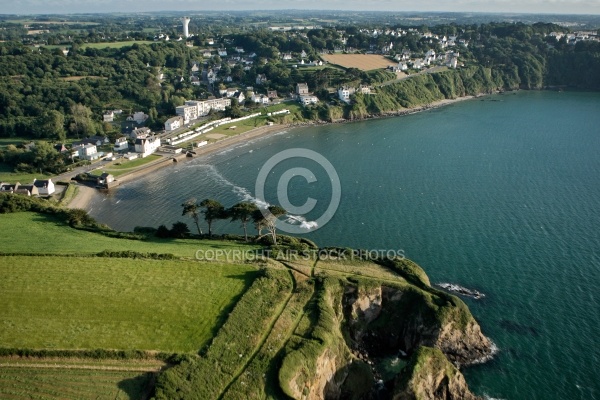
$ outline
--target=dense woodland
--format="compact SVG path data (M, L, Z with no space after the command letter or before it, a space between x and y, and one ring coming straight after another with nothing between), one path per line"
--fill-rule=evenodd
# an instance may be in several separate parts
M345 32L349 46L363 52L389 42L394 43L394 48L422 52L432 48L440 51L439 44L412 34L400 37L370 37L353 26L308 30L306 38L259 28L220 33L220 44L233 52L234 45L244 47L245 51L258 53L254 64L248 71L237 65L233 67L217 56L205 60L198 46L188 47L182 42L157 42L117 48L84 48L82 37L72 41L68 55L64 55L60 48L33 47L16 40L0 43L0 137L28 137L64 141L66 137L82 138L91 135L116 133L118 128L101 121L103 110L119 108L127 112L142 110L150 115L148 126L159 129L162 124L185 99L205 98L218 88L204 85L194 87L189 83L190 67L193 61L210 66L221 65L220 74L234 77L233 85L252 86L257 75L264 73L269 77L269 84L262 89L274 89L285 95L293 90L296 82L307 82L320 98L331 100L305 110L302 118L330 120L341 118L363 118L370 114L389 112L438 99L485 92L498 89L540 89L551 85L590 90L600 90L600 43L594 41L580 42L573 46L548 36L548 32L566 30L558 25L540 23L532 24L489 23L478 25L441 25L425 28L436 34L456 35L469 41L469 47L459 47L464 67L442 73L416 77L399 83L381 87L377 96L357 96L351 106L336 102L327 90L346 83L374 84L393 78L390 73L329 68L308 70L291 68L276 55L285 52L306 52L310 58L316 58L322 50L332 49L340 45L340 32ZM158 82L158 73L164 73L164 81Z

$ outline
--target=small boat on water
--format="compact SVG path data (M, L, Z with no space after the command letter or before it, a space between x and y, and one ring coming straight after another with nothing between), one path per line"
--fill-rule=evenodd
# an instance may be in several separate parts
M480 299L486 296L482 293L476 290L469 289L456 284L448 283L439 283L435 285L440 287L450 292L462 295L471 297L475 299Z

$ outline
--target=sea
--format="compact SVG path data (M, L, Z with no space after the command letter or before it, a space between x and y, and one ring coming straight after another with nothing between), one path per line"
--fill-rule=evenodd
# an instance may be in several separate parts
M285 204L293 211L283 228L316 229L302 234L322 246L340 246L401 253L423 266L432 283L452 282L485 294L482 299L464 298L485 334L500 348L492 361L462 370L473 393L495 399L600 399L600 109L600 93L576 92L522 91L486 96L411 115L353 123L292 129L205 157L175 164L94 199L90 206L92 216L118 230L132 230L137 226L154 226L183 220L194 230L192 220L182 215L181 203L190 198L216 198L228 207L244 199L266 204ZM241 233L239 223L219 222L214 228L215 233Z

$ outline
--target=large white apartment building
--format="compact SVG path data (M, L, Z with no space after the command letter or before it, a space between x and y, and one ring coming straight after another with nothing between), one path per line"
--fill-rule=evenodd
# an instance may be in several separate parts
M224 111L226 108L231 106L231 98L215 98L201 101L193 100L189 100L185 102L185 106L195 106L197 109L196 113L198 118L199 117L208 115L211 110L220 111Z
M188 105L186 101L186 105L184 105L176 107L176 114L184 119L184 123L186 124L193 120L197 119L199 115L198 114L198 107L195 105Z

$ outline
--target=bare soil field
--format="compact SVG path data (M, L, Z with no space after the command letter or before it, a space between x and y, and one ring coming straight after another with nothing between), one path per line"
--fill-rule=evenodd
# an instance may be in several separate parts
M380 55L368 54L329 54L320 56L325 60L332 64L339 65L346 68L357 68L366 71L377 69L387 68L389 65L393 65L395 63Z

